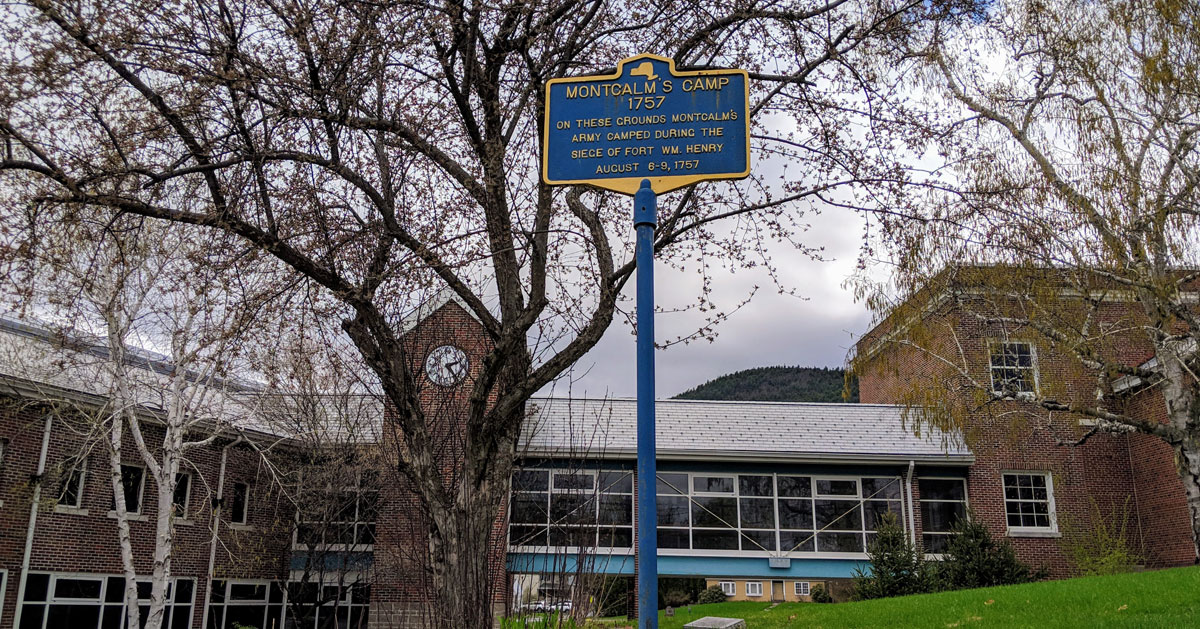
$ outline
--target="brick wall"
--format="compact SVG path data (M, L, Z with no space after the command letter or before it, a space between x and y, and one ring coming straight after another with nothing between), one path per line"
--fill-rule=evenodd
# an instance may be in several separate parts
M910 308L906 327L887 321L865 335L858 344L860 400L865 403L896 403L937 409L929 416L943 426L961 426L977 461L969 473L968 493L972 510L994 535L1007 537L1002 475L1006 470L1051 472L1060 531L1093 529L1096 515L1108 521L1128 516L1130 541L1140 547L1145 539L1149 565L1179 565L1195 558L1189 529L1178 525L1181 518L1186 525L1187 513L1168 447L1147 436L1095 435L1082 446L1063 445L1077 440L1087 429L1085 418L1059 413L1051 415L1021 401L989 402L973 383L990 386L988 343L1001 339L1029 342L1035 347L1039 389L1044 396L1064 402L1093 400L1094 375L1031 329L987 325L965 311L988 308L989 304L947 301L936 308L918 312ZM1151 347L1130 322L1139 318L1131 303L1115 302L1102 306L1094 325L1112 332L1102 349L1106 357L1136 365L1150 357ZM1072 568L1064 550L1062 537L1009 537L1023 561L1049 567L1053 576L1068 576ZM1142 413L1162 412L1148 407ZM966 369L967 378L956 371Z

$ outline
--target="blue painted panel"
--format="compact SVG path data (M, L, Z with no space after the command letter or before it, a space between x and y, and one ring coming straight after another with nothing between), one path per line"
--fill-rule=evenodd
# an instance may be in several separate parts
M835 559L809 559L793 557L789 568L770 568L765 558L683 556L660 556L658 562L659 577L680 576L703 576L708 577L729 576L775 578L852 578L856 568L868 569L869 565L867 561ZM546 573L553 572L571 573L578 569L578 556L528 553L509 553L508 558L508 570L515 573L536 572ZM592 571L606 574L630 576L634 574L633 556L593 557Z

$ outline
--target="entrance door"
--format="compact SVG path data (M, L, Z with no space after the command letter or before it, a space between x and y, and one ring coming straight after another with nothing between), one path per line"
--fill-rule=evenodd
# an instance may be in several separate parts
M784 593L784 581L772 581L772 585L771 600L777 602L781 602L785 600Z

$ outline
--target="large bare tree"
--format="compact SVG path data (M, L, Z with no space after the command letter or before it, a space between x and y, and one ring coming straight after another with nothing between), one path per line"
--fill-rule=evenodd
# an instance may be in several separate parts
M540 184L538 157L545 83L550 78L598 72L637 52L665 53L681 67L738 66L750 70L755 172L747 182L687 188L663 199L654 248L665 262L704 273L706 284L722 269L773 265L765 244L778 240L816 255L820 247L801 242L806 213L823 203L904 211L903 186L910 178L890 157L905 148L910 118L902 103L885 99L895 87L889 57L922 21L954 17L963 3L910 0L818 0L814 2L535 0L377 3L346 0L201 0L169 5L133 0L104 0L87 4L33 0L6 7L0 58L7 81L0 95L3 194L22 215L13 227L35 247L37 231L105 209L236 235L320 287L391 407L404 445L396 467L418 491L430 518L429 547L438 618L457 628L485 627L490 623L488 571L472 570L504 494L526 400L594 346L620 309L622 289L634 272L627 201L580 187L560 192ZM470 384L462 463L446 483L418 394L420 357L408 356L401 341L401 314L414 307L414 296L445 287L481 322L492 347ZM692 304L720 320L722 309L707 300L707 290Z
M1172 447L1191 511L1194 537L1200 540L1200 309L1196 308L1200 284L1200 86L1200 4L1183 1L1145 3L1121 0L1087 3L1015 0L997 3L970 28L953 33L932 27L913 50L926 96L944 103L950 119L938 139L955 194L933 195L924 211L909 217L884 217L881 237L897 266L895 291L867 291L874 308L898 321L924 319L931 298L950 298L961 319L933 329L892 334L887 341L921 351L950 373L967 406L990 405L1012 410L1002 401L1017 398L1026 405L1006 417L1069 417L1075 428L1057 435L1063 444L1079 444L1098 432L1138 432L1159 437ZM1070 369L1058 374L1064 381L1090 383L1082 387L996 387L987 376L988 361L948 330L965 323L998 337L1018 335L1072 358ZM1165 401L1166 422L1130 410L1114 395L1149 386ZM932 404L927 406L949 412L925 414L946 425L962 422L965 406ZM886 295L929 297L906 302L898 311ZM1000 358L1020 370L1023 357ZM1093 427L1080 433L1081 416Z

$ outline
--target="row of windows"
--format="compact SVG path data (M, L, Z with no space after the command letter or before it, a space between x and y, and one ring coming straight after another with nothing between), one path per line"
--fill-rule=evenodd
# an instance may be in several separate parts
M235 629L239 627L286 627L300 629L336 627L340 629L366 629L369 620L370 587L356 583L336 584L288 583L285 587L276 581L257 581L213 580L210 590L207 629ZM124 629L126 625L124 597L125 579L120 576L79 574L30 573L27 580L19 629ZM195 584L193 579L177 578L168 583L164 629L190 628L194 612ZM137 587L141 618L147 617L151 583L139 580Z
M759 581L745 582L745 595L748 597L759 597L763 596L763 582ZM795 596L807 596L811 594L810 582L806 581L795 581L793 588ZM724 594L731 597L737 595L737 583L732 581L722 581L719 586Z
M865 552L884 512L903 518L900 477L823 477L774 474L743 475L663 472L656 477L658 548L754 552ZM560 547L626 549L633 546L633 477L625 471L520 470L514 474L510 513L510 545L518 547ZM918 479L924 550L935 555L944 551L957 521L967 518L967 491L965 478L922 477ZM1003 473L1006 518L1010 531L1017 533L1056 530L1051 476L1043 472Z
M87 458L72 458L64 462L58 493L58 507L82 508L87 470ZM136 515L141 514L143 509L146 474L144 468L136 465L121 465L121 485L127 512ZM250 485L243 482L233 482L228 499L230 521L236 524L243 524L247 522L250 493ZM189 472L181 472L176 475L176 485L173 495L173 507L177 517L185 520L188 516L188 506L191 498L192 476ZM115 510L115 500L110 506Z

